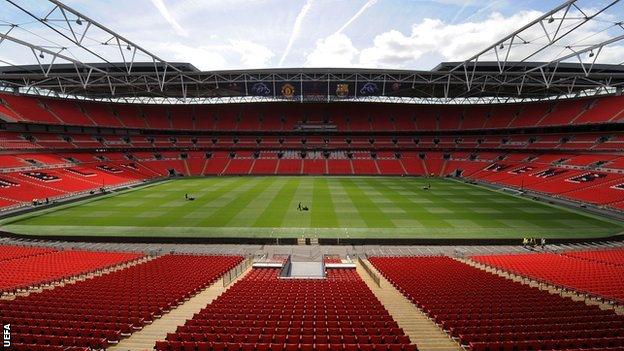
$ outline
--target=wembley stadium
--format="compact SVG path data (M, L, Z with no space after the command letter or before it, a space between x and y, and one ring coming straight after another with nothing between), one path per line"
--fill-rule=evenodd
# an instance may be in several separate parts
M0 5L0 321L3 327L2 350L51 351L417 351L624 350L624 1L569 0L562 3L452 0L411 1L222 1L163 0L92 2L45 0L4 0ZM277 41L281 58L272 53Z

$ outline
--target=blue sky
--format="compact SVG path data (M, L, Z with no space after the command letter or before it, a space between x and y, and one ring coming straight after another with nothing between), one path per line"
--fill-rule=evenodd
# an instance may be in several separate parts
M287 0L65 0L66 3L167 60L189 62L203 70L280 67L349 67L431 69L441 61L462 60L562 2L546 0ZM591 5L606 3L602 0L593 0L584 2ZM21 0L34 4L45 0ZM620 6L615 15L622 14ZM4 13L0 7L0 19Z

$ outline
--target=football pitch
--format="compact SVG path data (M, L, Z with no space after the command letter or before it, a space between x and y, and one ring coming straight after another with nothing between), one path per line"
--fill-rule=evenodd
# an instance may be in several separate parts
M191 237L334 238L521 238L527 236L554 238L587 238L610 236L624 231L624 223L565 208L557 207L493 190L451 180L435 178L387 177L302 177L269 176L265 177L216 177L179 179L166 181L135 189L68 204L0 221L0 230L23 234L79 236ZM194 197L194 201L185 201L185 194ZM299 204L308 207L307 211L298 209ZM426 185L431 185L431 189L423 190Z

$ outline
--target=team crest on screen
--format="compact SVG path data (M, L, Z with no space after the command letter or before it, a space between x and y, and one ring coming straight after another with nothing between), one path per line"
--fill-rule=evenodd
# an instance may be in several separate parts
M376 84L374 83L369 82L365 84L364 85L360 90L360 94L364 95L368 95L376 93L379 90Z
M270 94L270 90L266 84L264 83L256 83L253 85L251 90L253 94L264 96L268 96Z
M285 83L287 84L282 85L281 90L282 96L289 99L293 98L293 97L295 93L295 87L292 85L288 83Z
M343 98L348 96L349 94L349 85L345 83L341 83L337 85L336 91L336 95L339 97Z

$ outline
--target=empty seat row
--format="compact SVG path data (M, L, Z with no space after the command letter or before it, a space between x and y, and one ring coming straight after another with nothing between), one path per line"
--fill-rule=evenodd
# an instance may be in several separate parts
M89 347L95 349L106 348L109 343L117 342L123 337L136 331L216 281L226 272L233 268L243 260L241 256L164 255L129 267L81 281L26 296L18 296L13 300L0 300L0 312L4 323L10 323L16 335L14 342L29 347L50 345L66 347Z
M624 323L624 316L618 315L611 310L602 310L596 306L589 306L581 301L576 301L501 277L450 258L433 256L429 257L371 257L370 262L402 293L451 335L458 338L463 345L476 350L544 350L619 347L621 338L618 333L605 331L612 327L617 327Z
M142 257L142 253L106 252L71 250L56 251L51 250L40 254L0 261L0 291L7 291L45 284L117 265Z
M156 341L155 350L186 351L417 351L416 346L411 344L314 344L301 344L261 343L232 343L216 342L170 341Z
M618 122L623 116L622 97L610 97L579 99L560 102L541 102L524 104L447 106L443 105L435 106L384 104L289 104L285 103L267 106L259 105L250 106L243 104L236 105L192 106L164 105L160 106L112 104L22 96L0 93L0 113L10 121L25 121L34 123L152 129L253 131L304 130L312 128L323 128L344 131L448 130L518 128L534 126L549 126L597 124Z
M571 289L600 296L604 298L622 302L624 298L624 266L607 263L596 260L591 260L579 258L580 253L565 254L547 253L536 253L532 254L500 255L491 255L473 256L474 260L519 274L527 276Z
M279 269L255 268L243 279L239 281L173 333L168 334L166 340L156 343L155 348L160 351L171 350L200 350L204 349L221 350L362 350L416 350L414 346L374 295L353 269L327 269L327 279L279 279Z

